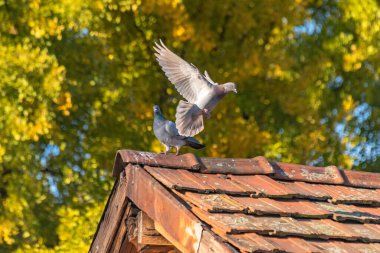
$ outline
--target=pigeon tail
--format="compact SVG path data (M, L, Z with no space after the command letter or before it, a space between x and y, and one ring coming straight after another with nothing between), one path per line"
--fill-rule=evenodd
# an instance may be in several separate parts
M190 137L195 135L202 131L204 128L202 111L197 105L181 100L178 105L176 111L176 125L180 135L188 137Z
M195 138L191 137L187 137L186 140L185 138L186 144L184 145L189 146L195 149L201 149L206 147L206 146L198 142Z

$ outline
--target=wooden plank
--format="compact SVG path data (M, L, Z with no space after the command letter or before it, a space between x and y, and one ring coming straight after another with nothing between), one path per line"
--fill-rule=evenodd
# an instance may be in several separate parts
M130 213L131 208L132 204L131 202L128 202L127 206L125 210L121 221L115 236L110 252L120 252L121 247L124 239L126 235L127 229L125 222L127 220Z
M148 245L146 246L140 250L139 249L139 253L176 253L176 252L173 246L164 246L152 245Z
M110 204L111 196L115 191L117 184L118 178L115 182L111 191L111 193L108 199L101 217L99 222L98 223L96 231L94 235L93 236L89 251L90 253L96 240L100 240L96 238L98 238L98 233L99 235L100 228L104 226L103 223L104 217L107 209Z
M120 252L124 239L130 237L130 233L132 233L128 230L131 228L126 225L132 220L135 220L137 215L139 211L133 204L133 203L129 201L124 213L123 217L121 221L117 232L114 239L110 252ZM136 236L137 234L137 228L136 230Z
M144 211L148 216L154 220L157 231L167 239L180 251L185 253L189 252L197 252L200 246L202 231L203 231L202 224L194 214L181 203L166 189L142 168L138 166L129 164L125 170L127 175L127 192L128 198L134 202L138 208ZM211 243L208 241L203 241L203 243ZM231 251L223 251L226 252L233 252ZM221 243L216 241L214 243Z
M155 225L153 220L147 216L147 214L142 211L140 211L137 216L138 238L137 242L139 243L137 244L148 245L155 245L172 246L172 244L166 239L155 229Z
M125 237L120 249L121 250L117 253L138 253L136 246L134 244L130 243L127 237Z
M112 244L116 233L120 224L124 212L128 202L126 192L127 188L126 177L125 173L121 173L119 179L115 183L114 187L107 204L101 220L100 225L92 244L89 252L93 253L100 252L98 253L108 252L111 250Z

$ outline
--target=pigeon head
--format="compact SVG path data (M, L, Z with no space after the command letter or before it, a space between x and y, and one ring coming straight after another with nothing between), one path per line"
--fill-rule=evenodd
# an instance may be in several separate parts
M158 105L154 105L153 107L154 117L154 121L165 121L166 119L162 114L162 113L159 106Z
M229 82L224 84L223 85L223 86L225 90L226 93L230 92L234 92L237 93L237 91L235 83Z
M154 113L157 114L161 114L161 111L159 106L158 105L154 105L153 108Z

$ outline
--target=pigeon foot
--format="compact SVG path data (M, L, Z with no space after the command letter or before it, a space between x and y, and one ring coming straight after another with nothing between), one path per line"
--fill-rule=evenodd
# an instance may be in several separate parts
M208 109L203 109L202 111L204 115L205 115L208 120L211 116L210 111L209 113Z

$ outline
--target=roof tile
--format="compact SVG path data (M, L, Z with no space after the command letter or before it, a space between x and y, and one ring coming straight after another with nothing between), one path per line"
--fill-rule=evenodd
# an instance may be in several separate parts
M297 193L288 188L267 176L261 175L249 175L245 176L235 175L230 175L232 181L236 182L249 188L253 189L261 195L266 196L272 196L288 198L292 196L297 195Z
M222 237L236 247L240 249L245 252L253 252L266 251L271 252L277 250L278 248L270 242L265 239L264 237L259 235L255 233L247 233L243 234L237 234L225 235Z
M246 208L237 201L230 197L224 194L203 194L191 192L187 192L183 193L176 192L181 198L188 202L189 202L205 211L212 212L243 212Z
M252 175L257 174L273 174L274 170L269 162L265 157L260 156L250 159L240 159L218 158L201 158L202 165L201 172L204 173L212 173L233 174L248 174Z
M380 216L380 207L375 207L359 206L355 206L355 209L361 212L367 212L372 215ZM353 205L349 206L352 207L352 206Z
M319 220L309 219L295 219L288 217L263 217L261 216L255 217L243 214L209 213L197 208L193 208L193 210L200 219L209 224L217 231L224 233L243 233L252 232L274 236L297 236L305 238L332 239L342 239L350 241L360 240L366 242L380 242L380 231L377 224L367 224L363 225L357 224L345 224L326 219Z
M380 234L379 225L375 224L362 224L342 223L326 219L318 221L314 220L300 220L300 224L301 223L310 227L315 231L318 238L329 238L344 239L349 241L353 241L358 240L365 242L380 242Z
M331 213L334 220L341 221L356 221L364 223L380 223L380 216L378 212L380 212L380 208L363 208L355 206L349 205L345 205L341 204L337 205L329 203L321 202L314 203L320 207L320 208L325 210Z
M208 185L215 190L215 192L223 193L227 193L240 195L244 195L257 194L259 193L257 189L239 183L232 180L231 179L228 175L220 174L211 174L193 173L194 176L198 178L198 181Z
M313 202L305 200L282 200L284 201L277 200L276 203L281 205L281 209L287 211L290 215L294 217L307 218L327 218L330 216L330 212L321 208Z
M361 239L366 242L380 242L380 225L376 224L343 224L346 225L349 230L358 234Z
M313 252L336 253L351 253L355 252L362 253L376 253L380 252L380 244L376 243L369 244L363 243L339 241L312 240L293 237L289 237L283 238L263 236L253 233L245 233L243 234L235 234L225 235L223 238L239 249L245 252L259 252L263 251L274 252L280 251L281 252L296 252L309 253Z
M335 241L310 241L308 242L314 246L314 247L318 249L318 252L324 252L331 253L329 252L338 253L351 253L355 252L360 253L376 253L380 252L380 244L375 243L369 244L363 243Z
M232 233L255 232L264 234L279 235L283 236L288 235L292 235L307 236L312 234L313 232L309 227L298 224L296 220L288 217L254 217L249 215L241 214L209 213L197 208L193 208L195 214L202 220L209 224L214 228L218 230L222 231L226 233Z
M144 166L144 169L150 173L154 177L166 186L173 189L180 190L191 190L195 191L209 193L214 191L214 189L208 185L203 183L193 174L186 170L180 170L168 169L157 167Z
M360 238L360 235L357 234L348 229L349 228L342 224L328 219L318 220L305 219L303 220L299 220L299 222L305 226L307 226L314 231L312 232L313 237L321 239L327 239L331 238L338 239L343 239L347 240L352 241L356 240Z
M302 181L318 183L335 184L344 184L344 179L341 174L339 170L336 166L317 167L302 165L277 162L272 162L272 165L275 171L274 177L277 179L297 181Z
M305 198L315 200L326 200L331 198L331 196L322 189L321 190L320 185L316 184L312 184L303 182L284 182L278 181L278 183L283 185L290 190L297 193L296 196L300 198Z
M282 214L282 216L290 216L290 215L282 210L279 206L276 201L268 198L262 198L242 197L232 197L233 199L242 205L248 208L248 213L259 215L271 214L272 215L278 215Z
M372 189L354 188L345 186L329 185L320 185L319 187L324 191L329 194L332 198L332 202L335 203L361 204L374 205L380 205L380 192L376 190Z
M331 217L337 221L358 221L364 223L380 223L380 208L366 208L340 204L337 205L325 202L313 202L305 200L275 200L267 198L260 198L244 197L230 196L223 194L203 194L191 192L180 193L176 192L181 198L206 211L213 212L246 212L258 215L270 215L289 216L299 218L327 218Z
M347 183L350 185L358 187L371 188L375 188L380 189L380 174L378 173L363 172L357 171L352 171L347 170L343 171L346 178Z
M236 197L232 198L244 206L248 207L249 212L258 215L263 215L268 214L273 215L277 214L281 216L303 217L316 218L327 218L331 213L318 207L317 205L309 201L301 200L275 200L267 198L258 198Z
M266 237L265 240L269 243L276 246L277 249L288 252L293 252L312 253L320 251L314 246L314 245L303 239L294 237L281 238L271 237Z

